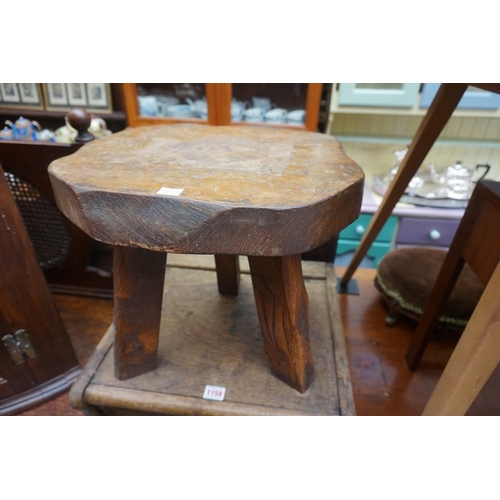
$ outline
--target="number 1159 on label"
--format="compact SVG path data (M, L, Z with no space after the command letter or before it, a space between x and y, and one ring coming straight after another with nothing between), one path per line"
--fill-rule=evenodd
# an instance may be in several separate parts
M213 400L222 401L224 400L226 388L224 387L215 386L207 385L204 392L203 397L204 399L208 399Z

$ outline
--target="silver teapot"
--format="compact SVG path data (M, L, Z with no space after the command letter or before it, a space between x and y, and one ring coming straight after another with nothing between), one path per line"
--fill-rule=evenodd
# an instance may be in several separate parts
M490 165L486 164L478 164L474 169L463 165L461 161L457 161L456 163L448 166L438 171L433 164L429 165L432 177L435 182L446 188L452 193L458 194L471 192L475 184L486 176L490 169ZM480 169L485 169L481 174Z

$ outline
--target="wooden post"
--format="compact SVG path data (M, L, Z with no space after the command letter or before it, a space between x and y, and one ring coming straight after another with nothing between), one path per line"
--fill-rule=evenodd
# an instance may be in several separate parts
M408 367L413 371L417 369L430 339L436 328L439 319L458 279L465 263L462 251L467 247L469 239L475 224L477 224L481 208L483 204L482 191L475 190L468 205L467 209L461 221L434 285L427 299L421 316L405 356Z
M315 376L315 372L309 344L308 298L304 283L301 266L301 255L279 257L248 257L258 314L266 353L273 375L303 394L310 386Z
M370 224L341 280L341 284L347 284L351 278L393 210L396 204L404 193L408 185L451 116L467 87L467 84L442 84L432 104L422 122L399 169L388 190L378 210L372 219Z
M423 415L457 416L464 415L500 361L500 311L499 307L500 273L500 264L498 264L466 328L424 410Z
M123 380L149 372L156 368L159 331L166 260L167 254L138 248L123 247L115 246L114 251L114 293L115 297L114 312L114 323L116 332L114 349L115 357L115 373L117 378Z
M240 276L239 261L237 255L215 255L215 259L217 279L219 293L223 295L236 296L238 295Z

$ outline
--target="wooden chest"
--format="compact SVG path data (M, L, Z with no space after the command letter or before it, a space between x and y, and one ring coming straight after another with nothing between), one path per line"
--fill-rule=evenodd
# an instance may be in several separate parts
M155 371L123 381L115 379L113 363L113 325L108 331L88 363L82 375L72 387L70 397L71 404L89 414L129 415L134 414L179 415L355 415L355 410L336 291L336 282L333 265L316 262L303 262L303 272L309 298L311 347L317 373L316 379L305 394L301 394L271 375L264 350L248 267L247 258L240 258L241 280L239 297L219 296L213 256L180 255L168 254L163 305L158 367ZM203 399L206 385L226 388L224 401Z

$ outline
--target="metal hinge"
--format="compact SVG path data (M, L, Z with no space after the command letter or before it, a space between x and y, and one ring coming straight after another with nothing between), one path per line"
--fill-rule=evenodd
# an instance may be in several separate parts
M32 344L29 336L25 330L20 329L13 335L8 334L3 337L2 340L10 355L15 364L23 364L25 361L25 356L31 359L35 358L37 354Z

